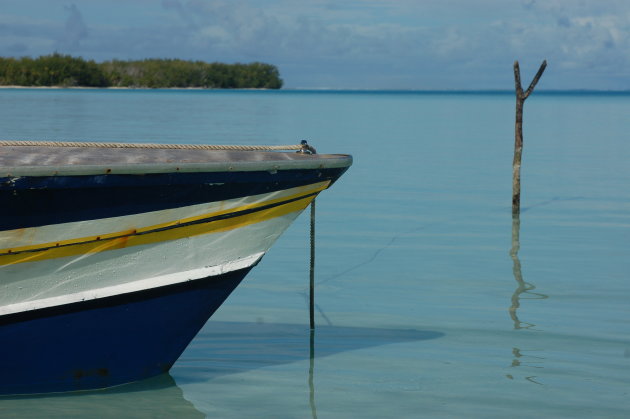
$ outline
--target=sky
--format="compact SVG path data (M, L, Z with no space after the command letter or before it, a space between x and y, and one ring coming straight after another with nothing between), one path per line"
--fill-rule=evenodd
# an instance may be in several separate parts
M56 52L101 61L117 59L172 58L230 63L259 61L277 65L286 88L459 90L514 89L513 62L518 59L525 89L544 59L548 66L536 89L630 90L630 0L73 0L0 0L0 57L40 56Z

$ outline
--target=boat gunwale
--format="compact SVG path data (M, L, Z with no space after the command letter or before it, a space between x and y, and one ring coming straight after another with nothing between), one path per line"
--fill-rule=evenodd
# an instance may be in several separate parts
M280 170L325 169L346 168L352 165L353 160L351 155L341 154L317 154L295 160L290 159L239 160L232 158L219 161L186 162L178 161L148 163L84 164L0 165L0 177L45 176L71 176L94 175L134 175L168 173L223 172L245 172L264 171L271 172ZM267 152L248 151L243 153L265 153ZM272 152L279 155L287 153Z

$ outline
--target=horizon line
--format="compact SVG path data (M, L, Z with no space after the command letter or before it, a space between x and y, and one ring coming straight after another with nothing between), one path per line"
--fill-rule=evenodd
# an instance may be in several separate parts
M103 87L81 86L32 86L10 85L0 85L0 89L23 89L88 90L160 90L221 91L265 91L269 92L288 91L298 92L302 91L315 92L328 92L385 93L416 93L439 94L515 94L515 90L511 89L482 88L478 89L436 89L414 88L353 88L341 87L337 88L329 87L283 87L278 89L260 88L229 88L177 87L160 87L156 88L144 87ZM545 94L630 94L630 89L579 89L575 88L563 89L543 89L535 90L534 93Z

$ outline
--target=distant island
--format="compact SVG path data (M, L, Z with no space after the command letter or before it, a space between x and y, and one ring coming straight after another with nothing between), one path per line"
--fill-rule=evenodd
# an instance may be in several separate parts
M258 62L243 64L210 63L199 61L189 61L177 59L150 59L129 61L113 60L100 63L78 57L56 53L50 55L33 58L28 57L16 58L0 57L0 86L57 87L93 87L156 88L237 88L280 89L283 83L276 66Z

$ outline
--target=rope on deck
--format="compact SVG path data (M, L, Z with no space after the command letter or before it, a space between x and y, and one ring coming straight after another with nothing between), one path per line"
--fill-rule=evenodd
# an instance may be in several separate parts
M12 140L0 140L0 146L35 146L58 147L82 147L105 148L144 149L171 149L194 150L223 150L246 151L280 151L297 150L305 152L310 150L310 146L305 142L295 145L219 145L197 144L167 144L145 143L125 143L103 142L63 141L34 141Z

